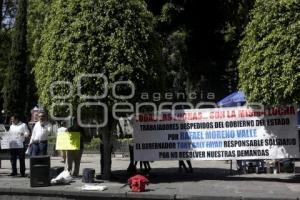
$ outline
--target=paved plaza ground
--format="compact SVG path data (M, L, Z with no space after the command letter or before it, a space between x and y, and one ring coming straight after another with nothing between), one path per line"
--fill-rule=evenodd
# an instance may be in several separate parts
M2 161L2 167L0 170L0 199L33 199L32 197L37 196L42 200L44 195L49 199L52 197L60 197L57 199L94 199L91 197L96 197L99 199L111 199L112 197L120 199L298 199L300 196L300 175L284 173L276 174L260 174L230 175L230 164L223 161L193 161L194 173L180 173L178 170L178 162L174 161L163 161L151 163L152 170L149 177L150 183L146 192L140 193L136 193L130 192L129 186L124 186L128 177L126 172L129 162L129 158L124 158L116 156L112 161L112 169L114 177L114 181L104 181L98 180L97 184L108 186L108 190L93 192L83 192L80 188L84 185L80 178L76 178L70 185L30 188L30 178L13 177L9 177L10 169L10 163L8 160ZM83 168L92 168L96 169L96 173L100 173L100 156L96 154L84 154L82 159L81 168L81 173ZM60 157L51 157L51 166L63 166ZM12 194L21 195L25 195L17 198L8 198ZM27 158L25 166L29 167L29 161ZM295 164L300 167L300 162ZM232 169L236 169L235 164ZM27 169L26 173L30 173Z

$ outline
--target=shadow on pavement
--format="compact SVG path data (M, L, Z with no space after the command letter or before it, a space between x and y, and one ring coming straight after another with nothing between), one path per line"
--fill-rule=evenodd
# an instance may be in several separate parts
M156 168L151 170L150 174L144 174L147 176L151 183L160 183L183 182L192 182L208 180L236 181L254 181L275 182L296 183L300 183L300 174L296 174L292 173L290 174L286 173L276 174L257 174L253 173L253 174L240 175L234 170L232 171L234 175L230 175L230 169L210 168L194 168L194 173L179 172L177 168ZM113 171L113 177L112 181L122 183L126 183L128 178L130 177L125 170L119 170L117 171Z

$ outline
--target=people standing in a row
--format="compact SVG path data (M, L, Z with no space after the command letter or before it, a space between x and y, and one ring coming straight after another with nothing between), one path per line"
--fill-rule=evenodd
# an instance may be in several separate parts
M17 158L19 158L20 169L20 173L22 177L25 177L25 171L26 167L25 166L25 137L29 137L30 133L28 128L26 124L20 121L19 117L17 114L13 114L11 118L11 124L9 130L9 134L15 134L19 136L22 143L23 143L23 147L18 148L14 148L10 149L10 156L12 171L11 176L16 176L17 174Z
M51 128L48 122L47 121L46 115L43 111L38 114L39 120L34 126L29 144L31 149L31 156L44 155L48 154L47 153L48 143L48 136L51 132Z

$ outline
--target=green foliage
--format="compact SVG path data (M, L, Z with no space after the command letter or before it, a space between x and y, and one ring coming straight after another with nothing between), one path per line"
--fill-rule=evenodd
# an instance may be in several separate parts
M48 143L52 144L56 144L56 140L57 136L55 135L52 135L48 136Z
M187 54L187 45L186 41L187 41L188 34L186 30L180 30L180 29L169 34L166 40L166 43L163 49L165 62L168 73L167 81L172 84L174 91L179 92L185 91L186 87L186 82L188 70L187 67L188 67Z
M133 138L126 138L122 139L118 139L117 141L128 144L133 144Z
M184 10L184 7L178 4L176 4L169 2L171 3L166 3L162 8L161 15L159 20L164 23L168 26L170 27L172 26L176 27L176 22L178 19L180 15Z
M70 81L73 85L73 91L69 91L69 87L55 87L54 91L56 95L64 95L70 92L72 93L71 97L65 100L73 105L73 111L77 111L77 105L86 99L76 96L77 90L77 83L81 74L104 74L108 79L108 86L104 85L102 81L96 78L81 81L81 85L84 95L99 95L103 94L103 87L111 88L111 84L120 80L130 80L135 84L137 92L144 87L147 77L151 71L150 61L147 50L149 43L153 25L153 21L151 13L147 11L146 4L141 0L130 0L126 1L116 0L100 0L96 1L88 0L52 0L50 11L51 15L48 16L44 22L45 26L42 32L41 43L41 50L40 55L35 65L34 70L40 102L44 105L44 107L51 111L53 102L58 104L59 100L53 98L50 93L50 88L54 81ZM104 178L109 180L111 167L110 163L111 139L112 125L114 122L111 116L111 110L114 100L110 92L107 97L100 101L104 103L108 106L108 123L103 132L104 154ZM87 112L93 114L95 112Z
M239 61L239 67L240 87L246 94L249 101L261 102L267 105L278 105L299 102L300 98L300 74L299 70L300 62L300 0L257 0L254 10L252 12L252 18L246 29L244 39L240 42L241 50L241 55Z
M234 0L212 1L165 1L147 0L149 7L156 15L155 25L156 30L160 36L162 44L162 60L161 69L164 73L164 78L161 92L184 92L187 94L196 93L196 99L187 98L185 99L173 99L173 101L184 100L194 103L201 101L215 101L237 88L237 74L238 44L244 28L248 21L249 10L252 8L254 0ZM215 99L208 98L205 92L212 92L216 94Z
M0 14L0 91L2 91L7 70L9 65L9 61L11 48L12 26L12 21L14 20L8 20L10 19L14 19L16 11L15 11L16 6L14 5L13 0L0 0L0 10L2 11ZM2 111L3 103L3 97L1 94L0 99L0 108Z
M7 113L18 113L21 115L26 116L26 92L23 90L26 89L27 76L26 75L27 54L26 35L27 31L26 27L27 21L26 17L27 17L27 0L18 0L18 6L15 25L13 32L12 38L12 42L10 58L9 67L5 79L3 91L4 95L4 108Z
M99 151L100 147L101 142L102 143L101 139L97 137L93 137L90 142L91 143L85 144L84 149L84 150L89 151ZM125 138L123 139L115 139L113 143L113 147L116 148L118 148L120 145L127 146L130 144L133 144L133 138Z
M45 26L45 21L49 16L50 8L52 0L29 0L28 11L28 21L27 26L28 32L27 36L28 46L28 54L29 54L27 66L28 81L27 90L29 95L27 99L28 103L28 109L32 109L33 107L37 105L38 98L36 85L34 75L32 69L36 63L41 53L41 47L42 45L41 40L42 32Z
M8 67L9 63L9 53L11 49L11 31L7 30L0 30L0 36L1 40L0 47L0 88L4 87L3 86L3 81L5 78L6 71Z
M29 0L28 11L28 33L27 37L28 43L28 50L30 54L29 60L31 65L34 65L41 53L40 51L41 49L41 38L42 32L45 26L45 21L49 16L50 8L52 0Z
M84 149L87 150L98 150L99 152L100 148L101 140L102 139L94 137L92 138L90 143L85 145Z
M225 13L225 19L224 26L221 32L223 34L224 42L224 55L226 58L226 64L224 77L228 85L228 93L230 93L237 90L238 86L238 67L239 49L238 45L243 36L243 32L245 28L249 21L250 15L250 11L254 5L255 0L240 0L236 1L228 0L223 1Z
M72 81L74 90L72 94L77 93L76 88L76 83L79 76L83 73L102 73L106 75L109 83L119 80L133 80L137 89L142 88L149 69L146 65L148 61L148 57L146 48L149 42L149 37L152 30L152 15L147 11L145 3L140 0L131 0L127 1L113 0L96 1L84 0L69 0L65 1L59 0L53 0L50 11L51 15L45 21L46 26L42 33L41 42L42 43L41 54L34 68L36 80L40 101L46 108L51 109L51 104L56 100L51 97L49 90L51 84L55 81ZM103 83L95 78L92 82L87 81L83 81L85 94L101 95L103 90ZM67 87L60 87L55 90L56 94L65 94L69 92ZM74 95L69 100L75 107L82 100ZM114 100L109 97L105 101L109 104Z

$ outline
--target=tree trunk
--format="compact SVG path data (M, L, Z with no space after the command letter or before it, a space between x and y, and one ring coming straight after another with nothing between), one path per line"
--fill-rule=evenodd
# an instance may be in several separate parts
M5 77L3 90L4 108L8 113L18 113L21 117L22 121L26 119L24 115L26 101L25 98L27 94L24 90L27 86L26 68L27 62L27 45L26 41L27 29L27 0L18 0L18 4L14 30L12 36L11 51L9 65L6 77Z
M107 125L103 130L102 134L103 150L103 160L104 158L103 167L103 172L102 179L105 180L110 180L111 178L111 163L112 139L112 134L111 126Z
M191 103L192 101L192 99L190 99L190 94L192 91L192 86L189 74L191 72L187 72L186 75L186 86L185 90L186 94L186 101Z
M2 25L3 15L3 11L2 13L3 9L3 0L0 0L0 12L1 10L0 15L0 30L2 29Z

